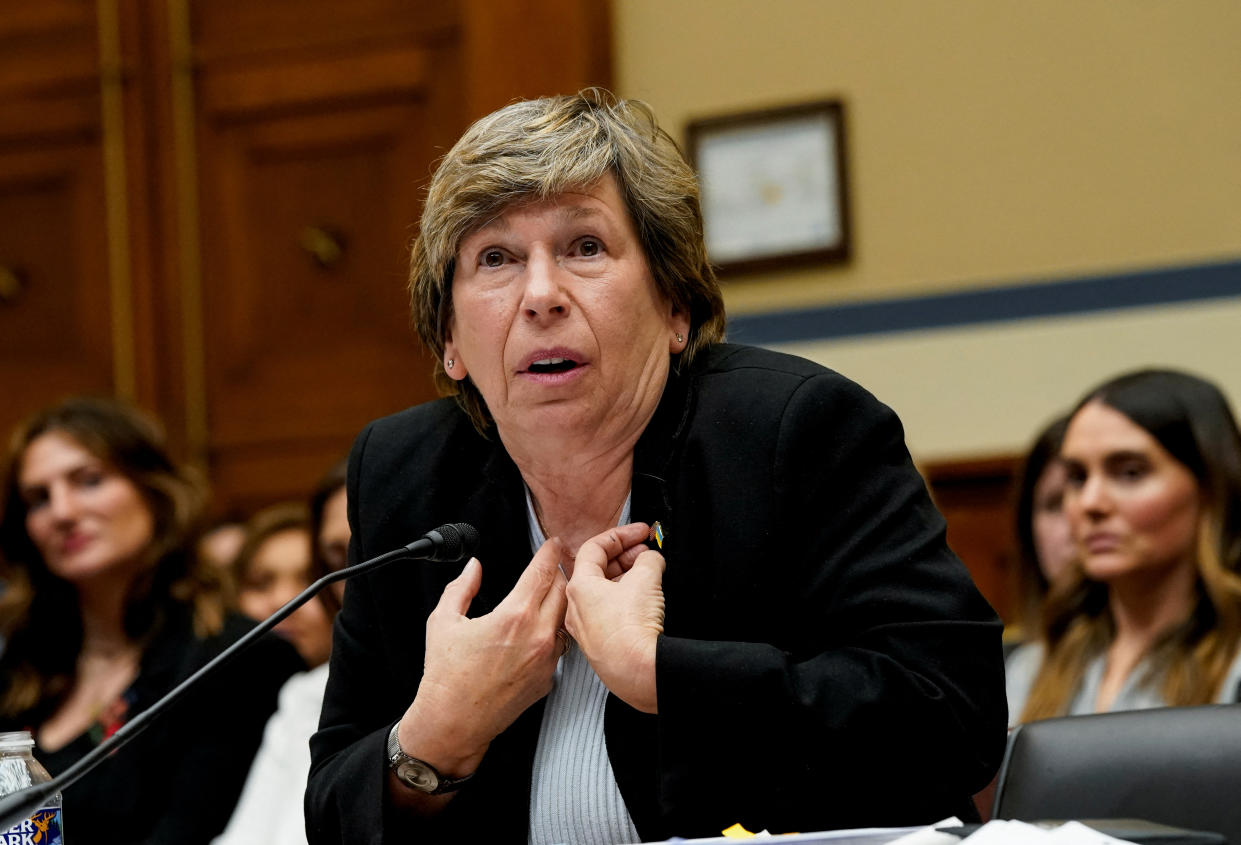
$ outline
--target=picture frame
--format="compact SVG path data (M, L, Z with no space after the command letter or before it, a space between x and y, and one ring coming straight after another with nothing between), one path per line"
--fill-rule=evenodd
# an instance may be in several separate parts
M848 262L852 250L846 167L845 107L839 98L691 120L686 133L688 159L699 176L705 235L709 258L723 276L790 267Z

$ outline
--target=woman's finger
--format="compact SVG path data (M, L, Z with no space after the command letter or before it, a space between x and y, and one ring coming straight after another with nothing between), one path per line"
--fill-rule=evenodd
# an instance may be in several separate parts
M541 604L556 582L557 576L563 577L560 567L565 555L564 545L559 538L553 537L545 542L535 554L506 598L501 602L532 603L536 602Z
M574 573L577 574L578 567L584 564L589 568L586 574L598 577L611 577L607 573L610 563L621 558L628 551L643 543L649 535L649 526L644 523L630 523L604 532L583 543L575 560Z
M563 572L558 569L554 575L554 582L544 597L540 607L540 616L553 624L558 628L563 625L567 601L566 594L567 580Z
M458 576L446 585L436 608L452 612L460 616L465 616L472 601L477 594L481 584L481 562L475 557L471 557Z

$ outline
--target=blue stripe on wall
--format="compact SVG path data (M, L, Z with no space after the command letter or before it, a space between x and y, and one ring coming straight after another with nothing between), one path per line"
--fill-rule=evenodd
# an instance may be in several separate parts
M728 340L756 345L852 337L872 334L937 329L987 323L1060 316L1241 296L1241 260L1070 280L1000 287L938 295L835 305L771 313L733 316L728 320Z

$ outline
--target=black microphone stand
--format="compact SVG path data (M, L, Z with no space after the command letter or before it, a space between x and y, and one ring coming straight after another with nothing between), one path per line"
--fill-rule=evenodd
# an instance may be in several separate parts
M165 712L199 681L226 663L255 640L270 630L328 585L406 558L426 558L439 561L459 559L473 553L478 540L478 532L469 524L457 523L440 527L414 542L385 554L323 576L208 662L150 707L120 728L110 737L50 781L34 785L0 799L0 832L7 831L45 804L49 797L73 784L105 758L128 743Z

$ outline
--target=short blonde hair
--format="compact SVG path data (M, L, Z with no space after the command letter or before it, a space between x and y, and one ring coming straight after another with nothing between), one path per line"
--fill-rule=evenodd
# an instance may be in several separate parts
M468 379L458 382L448 377L442 362L447 329L452 316L451 288L457 251L463 238L516 202L543 200L590 185L611 173L625 202L660 294L690 318L689 338L681 359L689 361L703 348L724 338L725 312L719 284L707 258L697 180L671 137L659 127L650 108L640 101L619 99L606 90L591 88L574 95L515 102L475 122L442 159L430 184L418 235L412 247L409 285L413 323L423 343L436 356L435 379L441 394L454 396L482 431L491 421L481 395Z

